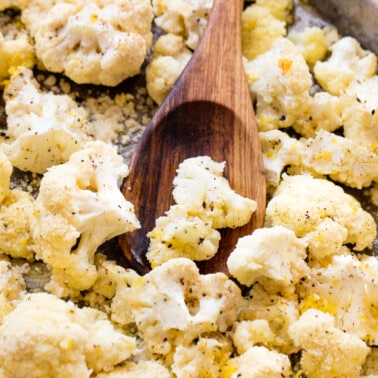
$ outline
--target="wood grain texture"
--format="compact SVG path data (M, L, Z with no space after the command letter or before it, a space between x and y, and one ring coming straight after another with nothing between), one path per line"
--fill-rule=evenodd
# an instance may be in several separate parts
M119 239L120 246L133 267L141 273L146 273L150 268L145 256L148 245L146 233L154 227L156 218L164 214L173 203L172 194L172 182L179 164L187 158L206 154L216 161L226 161L225 177L229 180L232 188L244 196L255 199L259 208L248 225L233 230L225 229L221 231L222 237L218 254L212 259L198 264L203 273L221 271L227 273L226 260L240 236L251 233L254 229L263 226L266 198L264 169L261 150L250 94L246 80L242 62L240 25L242 5L242 0L215 0L206 30L189 64L180 77L146 129L130 163L130 174L122 187L125 197L134 204L136 214L142 225L141 229L129 234L122 235Z

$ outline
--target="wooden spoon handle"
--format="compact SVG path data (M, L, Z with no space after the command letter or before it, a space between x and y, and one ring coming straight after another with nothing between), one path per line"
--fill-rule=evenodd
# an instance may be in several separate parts
M243 5L243 0L215 0L207 26L199 44L189 64L172 89L175 93L169 97L172 108L180 103L205 100L234 109L236 103L244 105L250 101L250 94L247 85L242 59L241 40L241 32L240 21ZM192 75L202 78L200 80L192 80ZM249 112L253 109L250 107ZM253 117L253 113L249 115Z

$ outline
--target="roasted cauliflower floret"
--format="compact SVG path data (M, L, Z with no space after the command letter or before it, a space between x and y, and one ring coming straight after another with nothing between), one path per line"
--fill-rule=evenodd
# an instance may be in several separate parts
M336 249L327 251L329 255L339 253L343 244L354 244L355 250L360 251L371 246L376 236L376 225L372 216L361 208L360 203L352 196L344 192L342 188L324 179L316 179L307 175L299 175L295 176L286 176L278 187L273 197L268 204L266 210L266 222L268 226L280 225L293 230L298 237L306 237L311 240L311 233L322 227L322 223L331 221L338 223L339 227L331 229L339 233L341 228L346 230L346 237ZM339 235L328 232L326 235L318 234L312 234L318 240L312 246L321 245L329 239L334 237L338 240ZM311 247L309 252L314 253Z
M331 53L330 58L325 61L318 61L314 66L314 75L319 84L327 91L334 95L340 95L349 85L353 81L366 79L372 76L376 73L377 65L377 58L372 52L362 49L357 40L351 37L343 37L330 47Z
M240 356L232 358L229 362L228 367L233 372L230 378L261 378L265 377L276 378L288 378L292 376L292 371L289 357L274 350L270 350L262 346L254 346Z
M344 132L344 136L367 148L378 155L378 76L376 75L362 81L355 81L351 83L341 97L341 101L345 103L342 115L343 128Z
M276 226L271 228L264 228L255 230L252 234L243 237L239 239L235 248L231 253L227 261L227 265L230 273L243 285L250 286L257 282L263 285L266 290L271 293L280 293L283 295L289 295L295 293L295 286L301 279L307 275L309 269L304 260L307 256L306 249L306 242L296 237L293 231L280 226Z
M146 85L148 92L151 97L157 104L161 104L173 86L179 76L182 72L192 56L192 52L186 47L183 37L172 34L167 34L159 37L154 46L153 56L146 69Z
M9 78L12 70L16 67L20 66L33 67L35 63L35 55L34 48L30 39L25 30L20 30L16 33L6 33L4 34L0 32L0 54L1 58L0 63L0 86L5 79Z
M269 8L264 7L263 5L252 4L245 9L242 14L242 52L244 57L248 60L253 60L259 55L269 50L277 39L286 35L285 22L276 18L270 11Z
M35 41L36 55L48 71L62 73L79 84L87 83L114 86L126 79L139 73L141 66L152 43L151 23L153 16L151 4L148 0L99 0L95 1L85 0L78 5L68 0L60 0L49 3L38 0L30 1L22 14L22 19L28 28Z
M45 93L41 91L39 84L33 76L33 72L27 68L19 68L12 76L5 90L4 95L6 106L8 134L11 143L2 145L2 149L9 157L13 165L22 170L38 173L43 173L49 167L67 161L71 154L80 149L84 142L93 139L94 131L88 120L88 115L84 108L80 107L67 95L56 95L50 92Z
M296 294L289 298L285 298L280 295L269 293L257 282L248 293L245 304L240 310L238 316L238 321L235 323L233 337L234 343L239 353L243 353L248 349L256 344L265 346L270 349L275 349L286 354L290 354L298 352L298 348L294 345L292 340L288 333L289 326L299 318L298 299Z
M95 282L97 277L96 268L94 264L94 255L98 247L107 240L122 233L134 230L139 227L139 223L135 216L132 204L126 201L119 189L118 182L128 174L128 169L121 156L116 153L115 149L101 141L87 143L83 149L73 154L67 163L50 168L42 179L38 196L36 202L38 212L33 230L34 246L37 258L41 259L51 267L53 273L52 280L48 286L51 291L58 296L65 295L65 287L75 290L82 290L90 288Z
M156 16L155 23L166 32L180 36L184 38L186 46L193 50L197 47L199 41L203 33L213 4L213 0L152 0L153 9Z
M157 267L147 274L136 281L127 297L122 298L126 305L131 307L137 326L141 332L143 340L150 351L156 354L166 355L172 351L175 345L191 345L194 339L212 332L225 332L234 322L242 299L240 289L222 273L200 275L198 269L193 261L183 258L176 258L169 261Z
M256 0L255 3L260 6L267 8L273 16L279 20L285 21L288 24L292 23L293 17L292 11L294 6L293 0Z
M296 139L291 137L285 132L278 130L271 130L264 132L260 132L259 135L262 148L266 179L268 184L273 187L277 187L281 180L282 173L285 167L292 165L296 166L301 165L302 156L304 152L304 145Z
M73 303L61 300L50 294L44 293L27 294L21 303L10 313L4 318L0 328L0 339L2 347L0 351L0 363L6 377L22 376L35 377L89 377L92 372L111 371L115 365L128 359L135 350L136 344L134 339L116 330L113 326L101 312L88 308L79 309Z
M209 337L200 337L196 342L189 346L185 346L179 345L176 349L174 355L174 362L172 365L172 370L176 378L203 377L221 377L220 373L227 363L232 352L232 347L228 339L226 337L217 339Z
M371 345L378 345L378 333L377 326L378 322L377 301L377 292L378 288L377 277L378 260L374 256L365 256L360 259L350 253L334 256L330 264L325 267L313 268L308 276L301 283L299 290L301 301L300 308L302 312L310 308L315 308L331 314L335 317L336 326L345 331L358 337Z
M332 315L314 309L306 311L299 320L290 327L289 331L296 344L302 348L302 354L300 362L301 367L307 376L315 378L355 378L360 377L361 367L369 353L369 349L366 344L353 335L344 332L335 326L335 322Z
M303 165L310 168L318 174L327 175L332 179L348 186L360 189L369 186L374 182L378 182L378 154L374 153L369 147L352 139L336 135L325 130L319 130L313 138L308 139L304 142L305 146L305 152L302 159Z
M148 235L150 239L150 245L147 253L147 257L153 267L175 257L185 257L195 260L207 260L214 256L218 249L220 234L216 229L228 227L234 228L247 224L256 208L256 201L240 196L231 189L228 181L222 176L225 163L217 163L207 156L200 156L193 158L188 158L182 162L177 170L177 174L173 181L173 197L177 204L171 207L164 216L157 219L155 227Z
M0 207L0 252L14 258L24 258L32 261L34 255L31 226L35 215L35 202L32 196L28 193L14 188L5 199Z
M256 121L260 131L265 131L290 126L304 113L308 112L311 104L311 99L309 94L309 90L312 84L312 78L307 65L299 49L290 41L286 38L278 38L267 52L263 53L253 60L246 63L245 67L251 93L254 101L256 101Z
M307 27L303 30L291 29L288 34L288 39L292 41L301 51L306 61L311 67L318 61L322 61L325 57L331 44L336 42L339 38L336 29L329 27L320 28L315 26L310 26L312 27Z

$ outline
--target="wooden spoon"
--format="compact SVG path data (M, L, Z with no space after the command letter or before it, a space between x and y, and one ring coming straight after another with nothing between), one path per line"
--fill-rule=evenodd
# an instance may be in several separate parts
M167 211L173 202L172 195L172 182L179 164L187 158L202 155L208 155L216 162L226 161L225 177L229 180L231 186L237 193L257 201L258 207L249 224L239 228L221 230L221 240L218 253L212 259L198 263L202 273L215 272L227 272L226 262L229 254L234 248L239 237L250 233L255 229L263 226L266 196L263 160L249 91L242 62L241 41L241 20L242 0L215 0L208 24L199 44L188 65L155 115L145 131L130 161L130 173L122 188L125 198L134 204L136 214L142 225L141 229L119 237L119 244L125 256L133 268L143 274L150 270L150 266L145 256L149 243L146 234L154 228L156 219Z

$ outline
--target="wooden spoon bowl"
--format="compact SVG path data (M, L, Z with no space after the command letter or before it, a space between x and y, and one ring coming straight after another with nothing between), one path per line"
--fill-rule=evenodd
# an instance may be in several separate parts
M248 225L239 228L221 230L221 240L218 252L212 259L198 263L202 273L217 272L227 272L226 262L229 254L235 246L238 238L251 232L255 229L263 226L266 198L264 169L260 144L249 89L247 85L242 59L240 26L242 6L242 0L215 0L209 21L204 34L190 62L147 127L130 161L130 174L121 187L125 198L134 204L136 214L142 225L141 229L119 236L120 247L132 267L143 274L150 270L150 266L145 256L149 242L146 234L154 228L156 219L167 211L173 202L172 193L172 183L179 164L187 158L208 154L214 161L226 161L225 177L229 180L231 186L237 193L257 201L258 208Z

